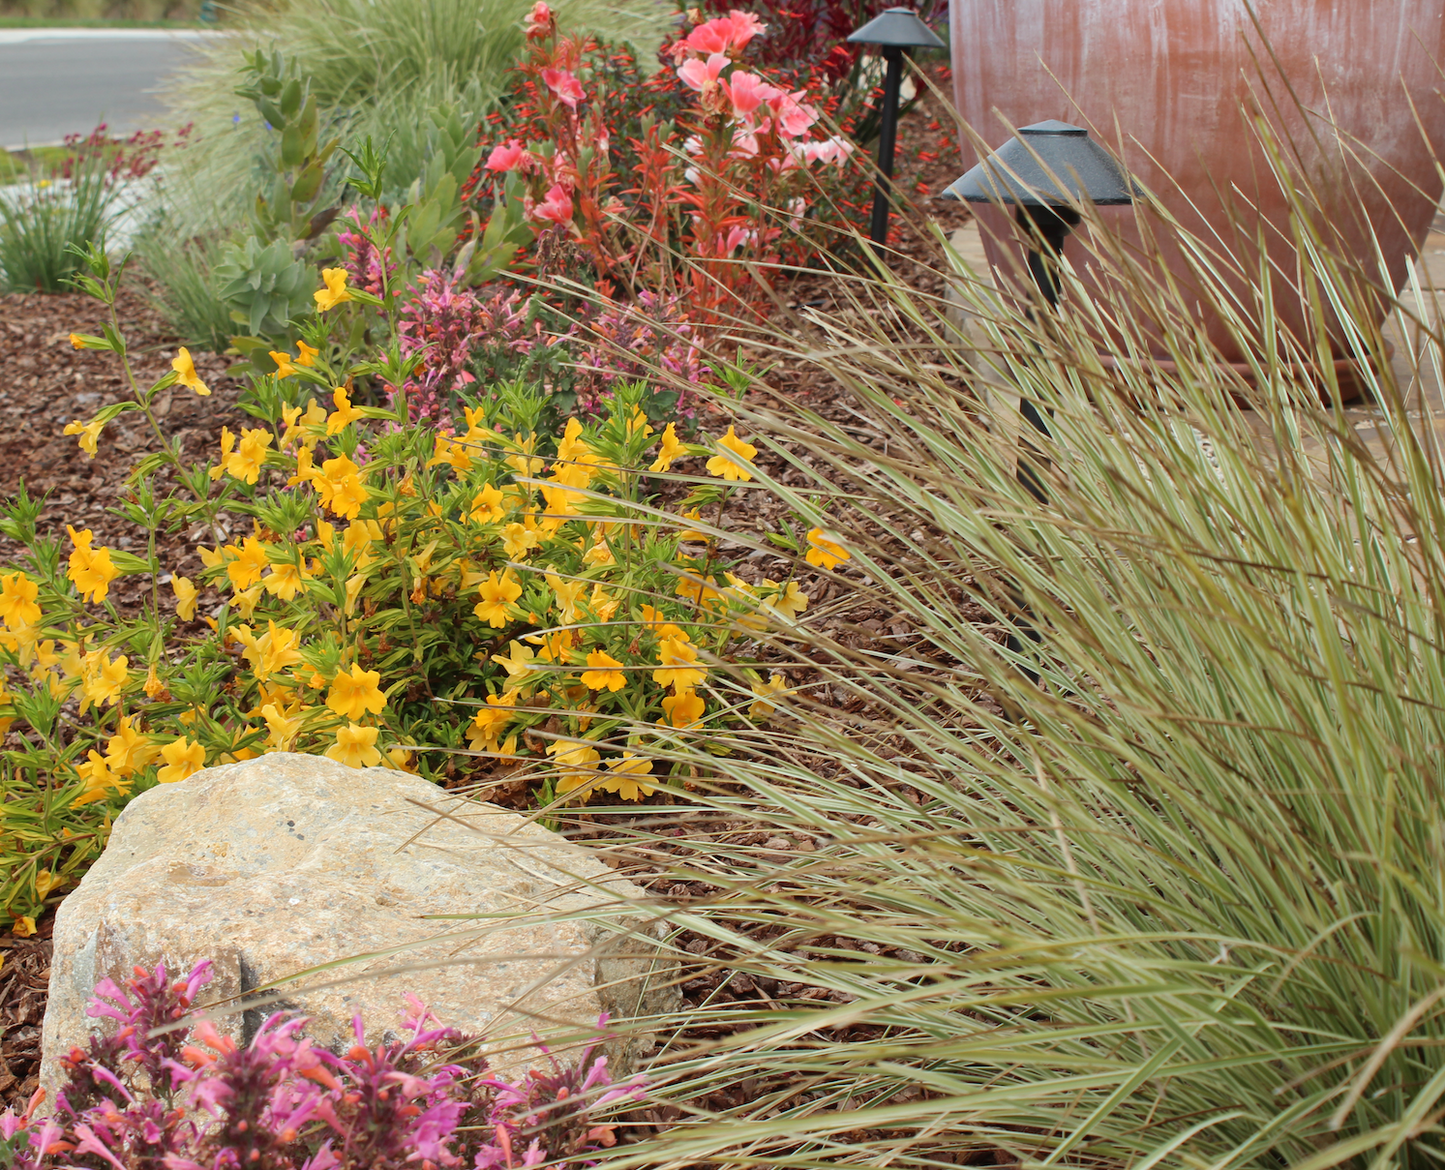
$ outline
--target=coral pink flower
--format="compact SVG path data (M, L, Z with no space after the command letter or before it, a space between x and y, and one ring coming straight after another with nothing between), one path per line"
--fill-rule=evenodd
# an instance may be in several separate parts
M807 131L817 120L818 114L815 108L800 101L806 94L806 90L800 90L790 94L778 90L776 96L769 98L767 103L775 118L779 134L788 137L797 137Z
M728 83L721 83L731 102L736 116L740 118L748 118L763 104L776 97L784 96L783 91L767 82L755 73L734 71Z
M529 40L539 39L551 34L555 26L553 16L547 4L542 0L537 0L533 7L524 24L526 35Z
M542 70L542 76L545 83L561 102L575 110L578 104L586 96L579 80L567 69L549 69Z
M705 92L717 84L720 73L730 63L728 58L719 52L713 52L705 62L699 58L693 58L684 63L677 71L680 79L691 88L700 92Z
M732 48L739 50L744 49L754 36L766 33L766 26L753 14L732 10L727 18L732 27L731 38Z
M544 201L532 208L533 217L564 225L571 222L574 208L569 192L560 184L554 184L546 194Z
M718 17L695 27L685 40L687 47L699 53L711 54L743 49L755 35L765 31L765 27L755 16L734 10L728 17Z
M524 170L530 169L525 163L532 158L525 145L516 139L511 139L504 145L499 145L492 150L485 164L486 169L496 172L505 172L520 168Z

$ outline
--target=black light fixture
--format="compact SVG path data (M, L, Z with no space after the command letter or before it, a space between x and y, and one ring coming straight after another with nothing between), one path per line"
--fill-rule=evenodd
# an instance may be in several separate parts
M870 223L870 238L876 249L886 241L892 171L895 151L898 107L902 81L902 65L904 50L910 48L944 48L944 43L909 7L894 7L886 10L846 38L849 43L880 46L887 65L881 114L878 162L879 174Z
M944 190L941 197L977 203L1010 204L1017 206L1016 219L1030 241L1029 269L1042 296L1049 305L1057 305L1058 289L1053 269L1069 232L1080 222L1078 207L1087 202L1099 205L1132 204L1136 190L1115 159L1089 138L1087 129L1053 119L1026 127Z
M1056 269L1067 235L1082 220L1078 209L1088 201L1096 205L1132 204L1137 190L1114 158L1089 138L1087 130L1055 119L1027 126L940 193L943 198L979 203L1015 205L1016 220L1029 242L1028 267L1043 300L1053 309L1059 301ZM1005 645L1016 655L1023 656L1025 640L1037 644L1041 639L1015 586L1007 586L1015 611ZM1041 478L1021 455L1016 478L1041 503L1048 503ZM1020 398L1019 415L1046 437L1051 432L1032 400ZM1038 683L1038 673L1027 667L1020 668L1031 683Z

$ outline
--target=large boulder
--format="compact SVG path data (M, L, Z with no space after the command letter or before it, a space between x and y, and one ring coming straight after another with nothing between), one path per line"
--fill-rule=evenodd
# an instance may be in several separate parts
M671 967L658 956L659 925L641 905L644 891L617 877L593 853L494 805L454 799L427 781L396 770L350 768L321 757L273 753L247 762L207 769L180 783L159 786L139 796L116 819L107 849L58 910L40 1076L50 1101L60 1081L57 1059L101 1025L83 1013L96 982L107 976L122 984L136 964L182 974L203 957L213 960L215 976L199 1006L243 997L216 1026L246 1042L277 1003L239 1010L249 992L323 964L362 954L366 959L284 984L281 1004L309 1015L308 1035L337 1051L351 1046L353 1014L360 1009L371 1045L397 1027L406 992L418 994L445 1024L488 1036L493 1068L514 1074L537 1061L526 1042L535 1031L563 1044L584 1034L604 1011L623 1026L610 1052L614 1069L628 1067L646 1032L626 1025L676 1006ZM452 812L441 819L420 804Z

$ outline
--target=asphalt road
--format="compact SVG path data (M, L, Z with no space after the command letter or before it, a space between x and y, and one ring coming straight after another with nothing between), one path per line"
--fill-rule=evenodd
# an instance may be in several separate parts
M215 34L175 30L106 29L0 29L0 147L10 149L59 143L69 133L87 134L103 121L113 135L157 128L170 132L178 129L156 92L168 75L187 62L198 39Z

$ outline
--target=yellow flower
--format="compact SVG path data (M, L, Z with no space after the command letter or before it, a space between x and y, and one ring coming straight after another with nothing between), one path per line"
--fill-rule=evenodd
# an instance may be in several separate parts
M575 631L564 629L549 635L534 634L525 636L525 640L542 648L537 654L538 661L562 663L568 660L570 650L575 639Z
M363 411L351 404L346 388L337 386L332 394L336 409L326 419L326 435L332 436L340 432L347 426L363 417Z
M153 761L159 749L150 739L134 727L134 717L127 716L120 720L115 734L107 740L105 763L112 772L121 777L130 776Z
M515 434L506 443L515 453L504 459L504 463L515 471L521 477L530 478L536 476L543 468L545 460L533 454L538 437L534 434L524 439Z
M22 629L33 625L41 619L42 611L36 600L38 596L38 584L21 573L17 572L0 576L0 616L8 629Z
M248 484L255 484L266 457L266 452L272 441L273 437L269 431L261 428L246 428L243 433L239 446L234 454L230 454L225 461L225 470L234 477Z
M744 465L752 460L758 449L736 436L734 427L730 426L725 436L718 440L718 446L728 453L716 455L707 460L706 467L708 473L730 481L748 481L752 479L751 473Z
M787 691L787 684L783 675L774 673L766 683L753 683L751 690L759 698L749 706L749 717L755 720L765 720L775 711L775 705L767 700Z
M820 528L816 527L808 531L807 538L808 548L806 554L807 562L830 571L838 564L849 559L851 555L847 550L833 539Z
M616 793L626 800L640 800L653 793L654 788L639 778L651 774L654 762L649 758L626 752L622 756L608 759L606 765L610 774L604 779L598 780L598 787Z
M79 334L73 332L69 334L69 340L73 347L78 350L83 349L85 345L84 340Z
M606 539L605 533L599 529L590 547L583 557L585 563L596 565L609 565L615 563L615 557Z
M679 691L699 685L706 678L706 668L697 666L697 649L686 640L675 636L662 639L658 649L660 667L653 671L653 680L663 686L673 685Z
M514 718L520 688L511 688L501 695L487 696L486 705L478 711L467 731L472 750L496 752L501 729ZM511 754L510 749L503 754Z
M276 376L284 378L295 374L295 367L289 353L281 351L268 351L269 355L277 365Z
M504 627L507 617L506 608L521 596L522 587L512 579L510 570L504 571L501 576L493 569L487 579L478 585L478 592L481 600L473 609L479 620L487 621L493 629Z
M198 594L198 590L191 580L185 577L173 576L171 581L173 592L177 602L176 611L179 618L183 621L190 621L194 620Z
M156 665L153 661L148 667L146 679L142 689L148 698L154 700L160 697L167 689L159 677Z
M674 423L668 423L663 433L660 441L658 457L650 466L650 472L662 472L668 470L675 460L687 454L687 447L677 437Z
M379 688L380 674L376 671L364 671L359 664L353 664L349 672L343 671L338 673L331 685L326 702L330 709L353 721L362 717L366 711L377 715L386 707L387 700Z
M482 524L495 522L501 519L505 514L503 493L493 485L487 483L473 499L469 515L469 519L474 523Z
M352 520L358 516L362 505L368 497L368 492L360 476L358 466L345 456L338 456L323 463L319 474L313 474L312 481L319 493L322 504L338 516Z
M514 640L509 643L509 656L495 654L491 656L491 660L503 666L507 673L509 679L526 674L533 669L534 652L524 646L519 642Z
M380 729L373 727L362 727L352 722L348 727L338 729L336 744L325 751L325 756L354 768L376 766L381 764L382 755L375 745Z
M129 782L111 772L105 760L95 750L89 750L86 761L76 765L76 773L85 783L86 787L71 800L71 807L79 807L105 798L107 788L114 788L118 794L123 794L129 787Z
M86 453L88 457L93 458L97 452L97 445L99 436L105 425L103 420L96 418L87 423L83 423L75 419L64 428L63 435L79 435L79 448Z
M109 582L120 575L111 562L108 548L91 549L93 535L90 529L77 533L75 529L67 525L67 530L75 546L69 558L67 576L77 587L83 600L99 603L104 601L108 594Z
M689 687L678 688L675 694L663 697L661 706L667 719L674 728L685 728L693 726L700 720L705 710L705 700Z
M268 737L265 749L267 753L290 750L303 721L300 715L289 715L275 704L267 704L261 708L260 713L267 725Z
M227 545L228 550L234 549L235 556L226 564L227 576L234 590L239 591L245 590L260 581L263 572L269 565L267 546L253 536L246 537L239 549Z
M208 396L211 392L203 380L198 376L191 356L187 348L181 346L176 357L171 364L177 375L177 382L192 389L200 396Z
M435 438L435 452L425 465L428 468L443 464L451 466L458 475L465 475L472 468L472 460L464 443L456 441L448 436L439 434Z
M715 577L709 582L690 576L679 576L675 591L677 596L703 606L710 606L722 598L724 593L717 587L718 583Z
M547 754L554 757L554 761L562 771L556 782L555 790L560 796L592 782L596 774L594 766L600 759L600 753L588 743L572 743L558 740L549 744L546 749Z
M509 559L516 560L523 559L529 551L540 547L541 539L532 518L529 514L522 522L507 523L502 532L503 547Z
M13 920L12 933L19 937L29 937L36 933L36 926L33 916L18 916Z
M200 770L204 766L205 754L204 749L200 743L193 743L183 736L161 748L160 754L166 765L158 770L156 780L161 783L171 783L183 780Z
M315 360L319 353L319 349L311 347L303 341L298 340L297 345L299 356L295 360L295 365L306 367L310 367L314 365Z
M113 704L119 701L120 693L128 678L127 657L122 655L116 659L101 661L104 652L100 651L86 657L92 661L83 685L83 693L86 700L99 706Z
M248 589L235 591L227 604L234 604L243 620L250 620L259 601L262 591L262 585L258 582ZM208 618L204 620L212 621Z
M579 604L579 595L587 588L587 581L565 581L549 570L545 574L546 583L553 589L561 619L565 625L583 621L585 616Z
M776 596L770 599L768 603L772 608L791 620L808 607L809 599L795 581L790 581L784 586L779 586L777 582L764 578L763 587L778 590Z
M606 689L613 692L623 689L627 683L627 678L624 672L624 664L601 650L593 650L587 654L587 670L580 675L581 682L590 689L597 690Z
M610 622L621 603L621 599L610 596L606 591L601 582L595 582L588 603L593 613L600 622Z
M295 598L310 575L304 569L304 557L301 565L285 562L273 563L269 574L263 578L262 583L267 592L283 601L289 601Z
M328 268L323 270L322 275L326 287L312 294L320 312L325 312L339 304L354 299L346 286L349 273L343 268Z
M575 418L570 418L565 428L563 438L559 441L556 461L557 465L572 463L590 463L596 461L595 453L582 436L582 424Z
M296 631L276 626L275 621L268 621L268 631L258 638L248 626L242 625L235 627L236 638L244 645L243 656L250 665L257 679L263 682L272 676L303 661L299 648L300 636Z

